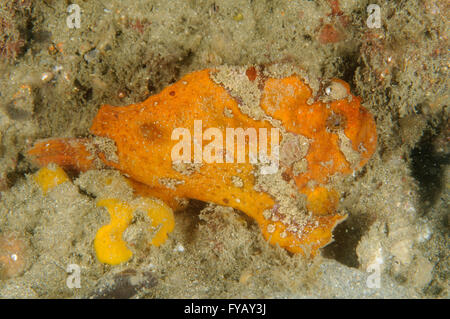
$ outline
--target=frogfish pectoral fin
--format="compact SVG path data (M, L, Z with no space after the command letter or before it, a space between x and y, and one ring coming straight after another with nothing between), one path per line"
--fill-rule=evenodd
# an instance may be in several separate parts
M276 222L264 220L260 225L263 235L270 244L277 245L293 253L300 253L308 257L315 257L320 249L333 241L332 231L338 224L346 219L348 215L332 214L334 215L320 216L314 216L309 220L307 224L297 228L295 225L286 225L279 221Z
M333 231L336 226L347 218L347 214L341 214L337 212L338 200L338 194L335 190L319 186L312 189L305 188L300 191L306 195L306 210L302 213L304 217L296 220L295 218L286 218L277 214L276 212L272 212L271 217L265 218L262 213L257 220L264 236L269 243L282 247L293 253L300 253L308 257L312 257L316 256L320 248L325 246L333 241Z

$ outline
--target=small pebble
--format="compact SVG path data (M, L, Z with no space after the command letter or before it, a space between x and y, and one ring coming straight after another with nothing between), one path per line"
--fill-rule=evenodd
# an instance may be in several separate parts
M184 252L185 249L183 245L181 244L177 244L175 248L174 247L174 252Z
M15 234L0 234L0 280L7 279L19 276L24 272L27 266L28 255L27 250L27 246L25 241Z

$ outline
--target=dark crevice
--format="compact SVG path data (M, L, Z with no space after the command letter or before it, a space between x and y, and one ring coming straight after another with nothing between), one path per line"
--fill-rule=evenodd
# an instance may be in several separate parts
M423 208L426 211L434 204L439 197L442 191L444 182L443 178L444 176L444 165L450 164L450 157L447 151L442 152L441 148L445 148L441 143L447 143L448 135L448 128L446 125L442 125L436 130L431 129L426 131L417 145L410 153L411 161L411 172L413 177L417 180L419 187L419 194Z
M199 213L208 205L205 202L193 199L190 199L188 205L183 209L177 212L177 214L182 215L189 216L184 220L189 223L188 227L189 231L185 233L185 239L186 243L193 243L195 240L197 235L198 227L200 223ZM176 219L180 219L181 216L176 216Z
M368 229L370 225L370 223L366 215L350 215L347 220L338 225L333 232L334 242L323 248L322 253L324 257L333 259L349 267L357 268L360 266L356 252L357 246L361 239Z
M342 72L342 79L348 83L349 83L350 87L353 88L355 87L354 78L357 69L359 65L358 62L358 57L356 53L354 53L343 57L343 63L341 64Z

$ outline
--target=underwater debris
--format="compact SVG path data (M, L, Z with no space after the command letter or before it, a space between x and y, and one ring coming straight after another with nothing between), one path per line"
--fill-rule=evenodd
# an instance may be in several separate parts
M32 2L28 0L13 0L11 1L3 1L0 4L0 28L2 32L0 35L0 60L4 59L9 62L14 61L21 53L26 44L26 41L23 30L29 18L27 16L30 12Z
M127 269L125 270L103 279L97 286L96 291L88 298L97 299L129 299L136 295L140 290L152 288L157 285L157 278L150 272L141 272L131 269Z

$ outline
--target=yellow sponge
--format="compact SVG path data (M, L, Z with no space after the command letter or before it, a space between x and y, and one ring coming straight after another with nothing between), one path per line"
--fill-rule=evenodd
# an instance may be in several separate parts
M168 234L174 230L174 217L172 209L161 201L155 200L148 198L141 198L132 205L114 198L98 200L97 206L105 206L110 214L110 223L100 228L97 233L94 242L94 246L98 260L103 263L115 265L128 261L132 257L133 253L127 246L122 237L124 232L130 224L133 217L133 210L139 209L147 212L152 221L152 227L156 228L156 233L153 238L151 244L155 246L159 246L167 240Z
M34 174L33 178L41 188L44 194L45 195L49 189L50 189L69 180L67 175L62 168L53 164L51 164L46 167L41 168Z
M110 223L100 228L97 233L94 242L94 247L97 257L100 262L115 265L128 261L132 256L132 251L128 249L125 242L122 237L123 233L129 225L132 219L132 215L133 209L128 204L117 199L102 199L96 205L106 207L110 215Z
M156 228L156 233L153 238L151 244L158 247L167 240L168 234L173 231L175 223L174 222L174 215L172 209L161 201L154 200L149 198L143 198L140 202L137 208L147 211L148 216L152 219L152 227Z

